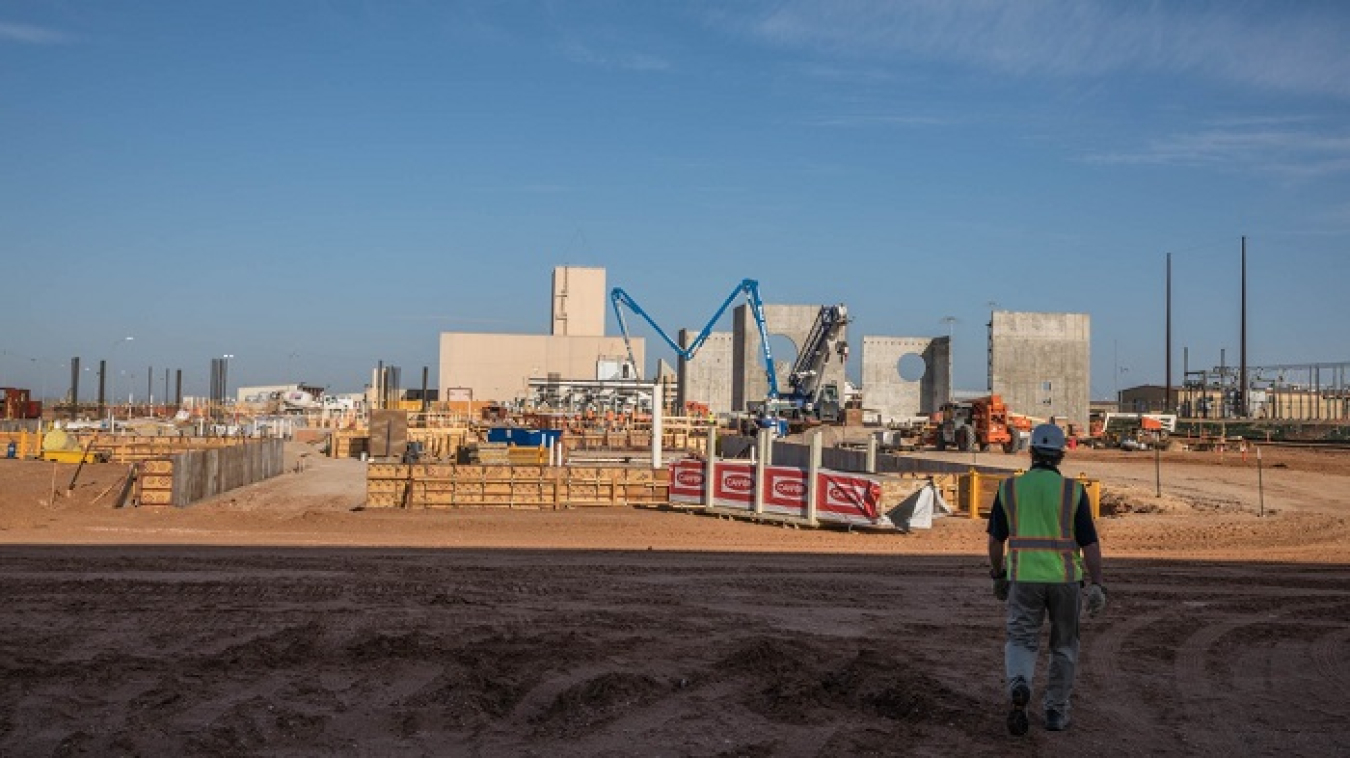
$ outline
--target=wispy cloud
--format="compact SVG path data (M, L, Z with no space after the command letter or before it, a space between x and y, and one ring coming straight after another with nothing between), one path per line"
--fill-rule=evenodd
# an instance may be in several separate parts
M72 41L72 36L59 31L31 25L0 22L0 42L15 42L27 44L41 45L62 44Z
M651 54L636 52L601 52L592 47L576 41L570 41L563 46L563 54L572 62L588 65L636 71L650 71L655 72L671 70L672 64L667 60Z
M919 127L949 126L956 122L952 120L933 116L892 114L837 114L808 121L811 126L846 128L876 126Z
M1306 179L1350 172L1350 136L1318 134L1310 129L1287 129L1265 128L1258 124L1251 128L1217 127L1194 132L1172 134L1152 141L1137 149L1099 153L1085 156L1089 163L1117 165L1225 166L1240 169L1255 169L1298 179Z
M1345 45L1348 13L1336 3L1320 4L1202 2L1198 3L1083 2L1079 0L912 0L789 0L761 15L729 22L757 37L776 43L852 56L900 55L993 69L1013 75L1092 76L1130 71L1193 74L1270 90L1350 96L1350 45ZM718 22L729 23L728 13L721 13Z

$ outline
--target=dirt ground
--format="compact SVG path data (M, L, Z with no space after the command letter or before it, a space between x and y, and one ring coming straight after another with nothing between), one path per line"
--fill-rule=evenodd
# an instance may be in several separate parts
M911 534L791 529L655 510L411 512L363 510L363 463L327 460L297 445L291 458L305 469L184 509L111 509L109 489L126 469L110 464L86 467L71 487L74 466L0 459L0 755L172 755L773 756L1087 754L1091 755L1350 755L1350 454L1264 449L1259 478L1254 454L1167 453L1156 462L1151 453L1074 451L1063 468L1103 479L1110 514L1100 520L1110 604L1103 616L1085 621L1072 729L1013 738L1005 734L1002 688L1002 609L989 593L982 522L954 516ZM980 464L1016 463L1017 458L981 454Z

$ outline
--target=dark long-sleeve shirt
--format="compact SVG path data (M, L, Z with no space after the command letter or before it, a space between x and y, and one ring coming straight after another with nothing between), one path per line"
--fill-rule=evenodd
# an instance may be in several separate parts
M1092 517L1090 499L1084 490L1075 509L1074 522L1074 531L1075 539L1080 548L1099 542ZM1004 541L1010 536L1010 526L1000 500L1001 488L1000 493L996 494L991 515L986 531L997 540ZM1057 467L1041 464L1034 464L1033 469L1044 469L1058 472Z

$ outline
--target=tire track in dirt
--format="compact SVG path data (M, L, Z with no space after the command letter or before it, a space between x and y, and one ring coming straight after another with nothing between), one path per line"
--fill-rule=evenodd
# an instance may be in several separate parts
M1317 672L1333 686L1343 693L1350 693L1350 661L1346 654L1346 648L1350 646L1350 628L1342 628L1319 637L1310 648L1310 654Z
M1178 705L1190 714L1185 720L1192 724L1213 724L1211 728L1203 732L1194 731L1194 727L1188 728L1184 734L1183 744L1196 747L1202 744L1208 749L1223 755L1244 755L1248 746L1239 738L1238 733L1245 724L1240 719L1241 714L1228 714L1218 707L1205 708L1203 715L1199 714L1201 702L1213 703L1218 701L1210 695L1213 689L1206 666L1207 657L1217 642L1234 631L1257 621L1246 617L1239 619L1207 624L1187 638L1177 649L1175 671L1178 694Z
M1124 649L1126 643L1140 643L1144 639L1157 636L1145 633L1163 622L1162 614L1147 614L1130 617L1123 621L1111 624L1103 633L1093 635L1089 656L1082 663L1098 671L1096 691L1101 692L1103 705L1097 708L1110 713L1113 724L1112 731L1128 744L1130 740L1129 735L1141 734L1148 730L1156 731L1156 718L1145 718L1138 710L1138 704L1159 702L1157 694L1142 691L1130 683L1138 681L1138 676L1127 674L1121 663L1127 658ZM1132 707L1112 707L1105 704L1113 702L1129 703Z
M1188 722L1215 724L1205 734L1212 748L1225 754L1239 755L1249 753L1270 736L1263 733L1261 720L1255 716L1289 694L1279 692L1274 674L1280 656L1306 661L1314 659L1313 643L1301 642L1293 632L1273 635L1287 650L1282 653L1270 647L1220 645L1220 641L1244 629L1255 630L1245 636L1259 639L1261 627L1290 627L1300 631L1326 622L1316 621L1317 613L1339 608L1340 604L1306 603L1298 605L1282 605L1276 610L1259 609L1243 613L1240 617L1209 623L1186 639L1178 649L1175 670L1180 705L1189 713ZM1219 658L1229 665L1226 675L1211 675L1208 663L1216 651ZM1240 649L1246 654L1234 659L1232 649ZM1240 708L1225 707L1234 700L1242 704ZM1188 735L1188 742L1195 745L1195 735ZM1288 688L1291 683L1282 676L1280 680ZM1224 693L1221 697L1214 694L1221 687Z

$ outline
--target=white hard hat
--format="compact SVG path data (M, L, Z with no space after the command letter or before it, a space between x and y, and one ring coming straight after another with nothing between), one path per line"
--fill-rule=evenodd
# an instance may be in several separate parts
M1032 430L1030 445L1033 449L1049 453L1061 453L1065 444L1065 435L1059 426L1047 423L1038 425Z

